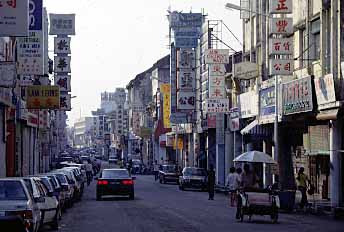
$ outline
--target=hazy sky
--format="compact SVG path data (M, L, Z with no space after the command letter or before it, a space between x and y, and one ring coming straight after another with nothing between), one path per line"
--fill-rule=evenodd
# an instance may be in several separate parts
M239 4L240 0L43 0L49 13L76 13L76 35L72 37L72 95L78 97L72 100L72 110L69 114L69 125L81 116L91 116L91 110L95 110L100 104L100 92L105 91L113 91L117 87L125 87L137 74L146 70L159 59L168 54L168 28L167 11L170 5L172 10L187 12L200 12L203 8L209 19L222 20L242 42L242 27L239 12L226 10L224 6L226 2ZM226 29L222 29L225 42L237 50L241 49L239 44ZM51 37L49 50L53 49L53 41Z

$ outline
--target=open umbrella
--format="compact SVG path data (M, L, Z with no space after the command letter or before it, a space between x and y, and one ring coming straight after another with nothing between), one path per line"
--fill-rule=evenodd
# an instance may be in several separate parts
M265 153L258 151L251 151L244 153L237 157L232 161L237 162L246 162L261 163L276 164L276 161L273 160L271 156L270 156Z

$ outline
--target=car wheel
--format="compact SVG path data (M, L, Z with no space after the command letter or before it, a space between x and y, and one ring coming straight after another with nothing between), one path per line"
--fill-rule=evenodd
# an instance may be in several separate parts
M55 214L54 220L51 224L51 228L54 230L58 230L58 217L59 211L57 208L56 212L56 216Z

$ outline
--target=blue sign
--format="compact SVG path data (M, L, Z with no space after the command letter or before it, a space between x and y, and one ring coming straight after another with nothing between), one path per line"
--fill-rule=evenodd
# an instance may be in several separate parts
M43 20L42 21L43 15L43 0L29 0L29 30L42 30Z
M183 27L202 27L203 20L203 16L202 13L183 13L175 12L175 11L170 14L170 25L172 28Z
M275 113L275 87L274 86L260 90L260 116L265 116L274 115Z
M197 47L198 43L198 39L197 38L189 37L179 37L175 38L175 46L178 48L193 48Z

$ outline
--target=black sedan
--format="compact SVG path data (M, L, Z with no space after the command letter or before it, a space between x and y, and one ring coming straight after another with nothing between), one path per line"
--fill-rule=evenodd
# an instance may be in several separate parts
M182 174L179 179L179 188L182 190L186 189L184 188L189 188L205 190L207 189L207 174L205 169L193 167L185 167L182 172Z
M162 165L160 166L159 175L159 182L164 184L168 182L173 182L178 183L179 179L179 175L180 175L176 165Z
M134 199L134 180L135 178L130 176L128 171L126 170L128 169L104 169L101 173L99 178L97 179L96 198L97 200L101 200L103 196L129 196L129 199Z

